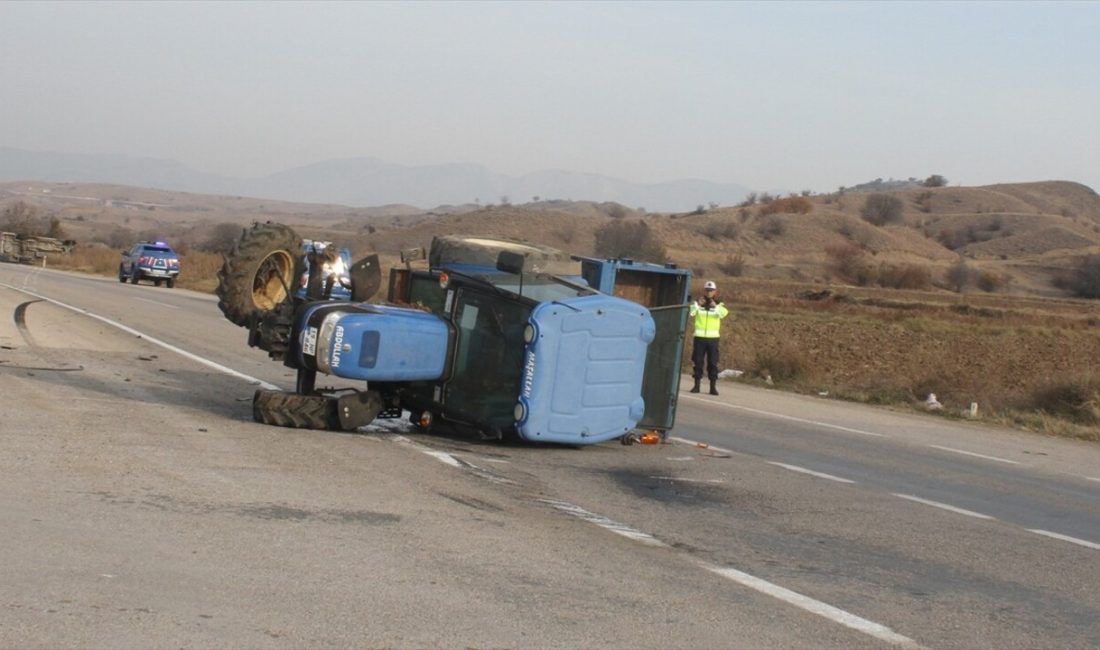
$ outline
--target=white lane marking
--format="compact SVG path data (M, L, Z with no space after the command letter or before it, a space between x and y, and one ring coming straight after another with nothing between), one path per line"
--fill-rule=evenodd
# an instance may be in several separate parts
M991 516L960 508L939 502L923 499L915 496L898 493L893 493L894 496L956 513L981 519L992 520L996 519Z
M855 481L837 476L811 470L798 466L772 461L768 461L770 464L796 472L802 473L821 478L843 483L854 484Z
M539 499L538 501L545 503L560 511L606 529L612 532L627 538L650 546L661 547L668 547L665 543L648 534L584 509L568 502L548 499Z
M1020 464L1019 462L1007 459L967 451L938 445L928 445L929 447L941 450L994 461L1010 464Z
M772 417L821 427L834 429L857 434L878 437L886 437L881 433L873 432L812 420L761 410L743 406L730 404L697 397L681 395L681 398L685 398L733 409L742 410Z
M663 476L650 476L651 479L663 480L694 483L717 484L721 484L725 482L723 479L698 479L681 477Z
M696 563L706 570L744 586L878 639L907 648L922 648L914 640L897 633L889 628L809 597L732 568L719 566L700 561ZM584 509L569 502L547 499L538 500L560 511L628 538L650 546L668 548L667 544L653 536Z
M1091 481L1100 482L1100 477L1085 477L1087 481L1088 480Z
M672 436L668 439L678 442L696 447L703 448L723 453L733 454L734 452L731 450L711 445L676 436Z
M696 460L696 457L686 456L680 457L670 457L666 459L672 462L688 462Z
M897 633L888 627L860 617L843 610L732 568L701 564L708 570L732 581L783 601L809 612L820 616L883 641L907 648L918 648L922 647L912 639Z
M402 435L398 435L393 439L400 444L425 454L449 466L468 471L472 474L493 483L501 484L514 485L514 481L473 464L450 453L433 449L433 448L420 444Z
M1093 549L1100 550L1100 544L1065 535L1039 529L1028 529L1030 532L1056 539L1072 543Z
M134 299L145 302L154 304L172 309L179 309L179 307L174 305L169 304L154 300L144 298L140 297L134 297Z
M194 361L234 377L240 378L268 390L279 390L279 387L212 361L150 336L135 329L89 311L67 304L32 291L15 287L1 282L0 285L35 297L47 302L100 321Z

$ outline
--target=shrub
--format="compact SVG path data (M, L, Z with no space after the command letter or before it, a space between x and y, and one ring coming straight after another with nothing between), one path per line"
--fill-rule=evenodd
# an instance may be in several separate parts
M740 228L739 224L726 220L712 221L704 225L700 228L699 232L709 238L715 241L719 241L725 239L737 239L740 235Z
M931 274L928 268L917 264L906 264L897 266L889 265L884 265L880 267L877 281L880 286L897 289L925 289L931 286Z
M921 211L927 213L931 213L931 199L934 194L930 191L923 191L916 195L915 201Z
M778 199L772 201L764 206L760 211L761 215L782 214L807 214L811 212L813 208L813 204L806 198L797 196Z
M1078 261L1077 268L1055 279L1055 286L1065 289L1079 297L1088 298L1100 298L1100 255L1089 255Z
M595 231L595 251L598 255L611 258L626 257L657 263L667 262L667 252L648 224L642 221L623 220L610 222Z
M933 174L924 180L923 185L926 187L943 187L947 185L948 181L944 176L937 174Z
M859 275L859 270L866 265L865 258L865 252L858 246L848 243L836 245L830 245L825 248L825 252L828 259L828 268L839 277L849 282L856 282Z
M725 275L733 277L738 277L742 276L744 272L745 262L743 255L739 252L737 255L728 257L724 263L719 263L718 267Z
M758 234L768 242L775 238L783 235L786 231L786 226L783 221L773 216L773 217L761 223L756 230Z
M1095 377L1086 377L1076 380L1071 380L1052 383L1038 387L1032 394L1028 406L1033 409L1047 414L1065 418L1086 425L1094 425L1100 423L1100 381Z
M956 292L961 292L972 284L974 273L963 257L960 256L956 263L949 268L946 274L946 280L949 286Z
M873 194L868 196L860 212L863 219L875 225L880 226L901 221L904 213L904 204L898 197L885 194Z
M1006 288L1010 281L1010 276L1000 274L989 271L983 271L979 273L976 283L979 289L986 292L993 292Z

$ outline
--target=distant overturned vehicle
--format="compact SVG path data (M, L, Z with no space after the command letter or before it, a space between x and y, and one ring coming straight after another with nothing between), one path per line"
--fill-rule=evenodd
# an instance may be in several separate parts
M26 236L10 232L0 232L0 261L17 263L32 264L45 260L48 254L60 254L69 252L72 248L74 241L63 241L55 238L40 236Z

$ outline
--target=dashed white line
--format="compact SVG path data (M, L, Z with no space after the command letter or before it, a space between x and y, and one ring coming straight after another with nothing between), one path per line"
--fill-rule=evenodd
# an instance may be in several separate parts
M829 474L811 470L802 467L779 462L767 461L771 464L792 471L806 474L820 478L853 485L855 481Z
M734 452L731 450L688 439L676 436L672 436L668 439L690 445L694 447L712 450L721 453L733 454Z
M929 447L945 451L994 461L1009 464L1021 464L1017 461L1011 460L958 449L936 445L929 445Z
M878 437L886 437L881 433L873 432L796 417L778 413L761 410L748 407L721 402L717 402L687 395L681 395L681 398L685 398L709 403L717 406L750 412L791 421L863 435Z
M704 568L723 577L845 626L886 642L907 648L921 648L919 644L912 639L897 633L887 627L814 599L729 567L721 567L702 564Z
M883 641L907 648L920 648L919 643L887 627L788 589L730 567L718 566L703 562L696 563L708 571L744 586L792 605L799 608ZM594 513L568 502L546 499L539 500L560 511L628 538L650 546L668 548L667 544L656 537Z
M568 502L548 499L539 499L540 502L545 503L560 511L606 529L612 532L627 538L650 546L661 547L667 547L666 544L653 536L584 509Z
M981 519L990 520L994 520L994 517L980 513L960 508L939 502L925 499L911 495L896 493L892 493L897 497L952 512Z
M0 285L35 297L44 301L100 321L156 345L180 355L191 360L207 366L226 374L243 379L268 390L279 390L279 387L212 361L173 345L155 338L135 329L84 309L73 306L26 289L16 287L1 282Z
M1100 544L1061 534L1039 529L1028 529L1030 532L1056 539L1076 544L1090 549L1100 550Z
M502 484L515 484L512 480L494 473L446 452L440 451L415 442L404 436L398 435L393 439L400 444L425 454L449 466L468 471L472 474L493 483Z

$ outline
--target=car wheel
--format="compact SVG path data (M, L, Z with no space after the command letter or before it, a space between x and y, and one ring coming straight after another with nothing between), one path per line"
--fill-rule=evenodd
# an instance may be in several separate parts
M135 271L131 274L130 279L131 283L135 285L139 284L140 274Z
M175 278L169 278L166 280L166 284L167 288L174 288L176 280Z
M158 278L159 279L154 279L154 286L159 287L161 286L162 282L162 280Z
M120 265L119 267L118 278L121 283L125 283L127 279L126 275L122 266Z

